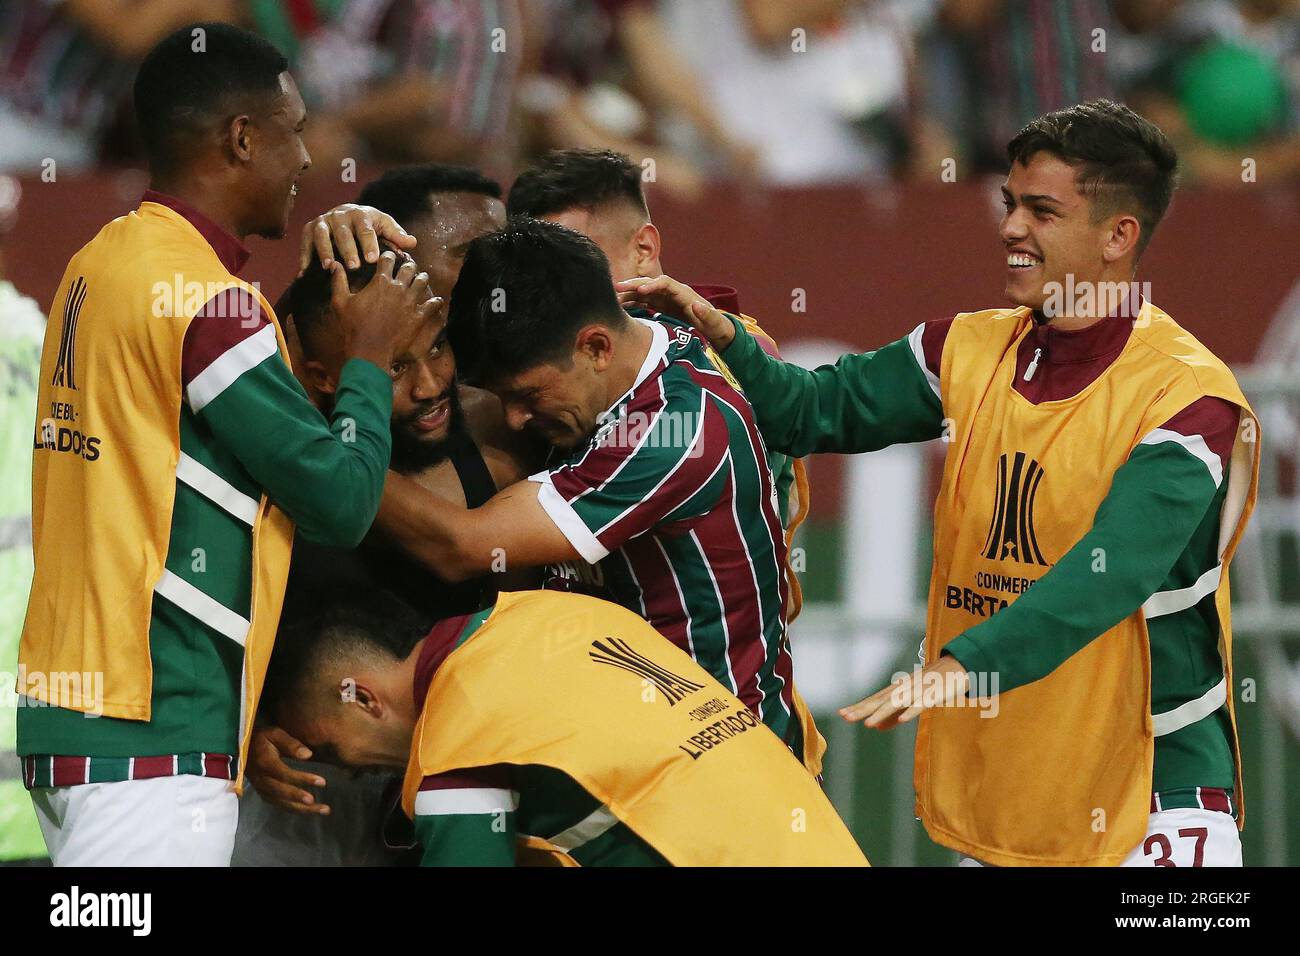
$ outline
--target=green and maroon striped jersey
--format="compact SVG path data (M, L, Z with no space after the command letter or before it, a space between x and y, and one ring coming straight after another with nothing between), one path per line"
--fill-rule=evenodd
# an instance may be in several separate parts
M1141 607L1147 622L1151 656L1151 708L1156 729L1153 786L1164 806L1204 806L1197 794L1209 788L1232 792L1235 765L1214 597L1218 579L1218 527L1227 485L1225 473L1240 416L1229 402L1209 397L1197 400L1143 438L1118 471L1089 531L1022 594L981 601L988 618L950 641L944 648L969 670L999 674L1001 693L1045 676L1095 638ZM921 324L911 334L876 351L845 356L835 363L811 371L771 359L736 321L737 336L722 357L745 388L766 441L777 450L800 456L813 452L853 453L941 437L945 417L939 370L950 319ZM1079 331L1061 332L1044 325L1020 342L1013 388L1033 404L1064 399L1088 386L1117 358L1131 331L1132 321L1116 316ZM1107 574L1091 573L1092 557L1100 547L1108 557Z
M653 334L652 346L631 389L606 413L592 440L532 479L542 484L539 502L591 568L564 570L571 577L591 580L598 591L638 613L733 692L803 759L804 742L792 699L792 664L786 630L785 542L766 451L745 395L709 361L703 341L688 327L663 315L646 322Z
M154 587L149 635L152 676L151 720L139 721L88 715L26 699L18 712L18 745L28 786L49 786L181 773L228 777L238 745L242 698L243 641L248 629L252 594L252 526L263 491L297 523L299 534L321 543L352 547L364 536L378 508L391 448L391 378L375 365L354 358L343 369L333 416L328 423L311 402L279 353L271 319L247 291L232 287L209 300L187 327L181 358L181 378L185 393L179 420L180 452L165 573ZM231 274L237 273L249 255L236 240L179 200L149 192L145 199L168 205L188 218L209 241Z

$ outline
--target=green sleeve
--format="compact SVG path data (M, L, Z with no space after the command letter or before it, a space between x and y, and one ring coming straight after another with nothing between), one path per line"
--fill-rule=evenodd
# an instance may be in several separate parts
M856 453L877 450L893 444L928 440L942 435L942 405L927 381L905 337L876 351L843 356L837 363L811 371L769 356L735 318L736 338L721 355L742 386L755 412L756 420L769 449L799 458L814 452Z
M487 866L498 867L510 867L515 865L516 850L515 845L516 828L514 811L502 811L491 814L468 813L463 814L415 815L415 830L423 848L420 866L425 867Z
M998 691L1003 693L1046 676L1076 652L1142 606L1161 587L1216 497L1217 486L1202 461L1175 443L1140 445L1115 473L1111 489L1098 508L1091 529L1016 601L949 641L943 649L970 672L998 675Z
M391 451L392 386L390 376L372 363L352 358L342 368L330 421L317 410L282 358L274 354L246 372L200 410L198 417L278 505L287 513L307 540L332 547L353 548L361 541L377 514Z

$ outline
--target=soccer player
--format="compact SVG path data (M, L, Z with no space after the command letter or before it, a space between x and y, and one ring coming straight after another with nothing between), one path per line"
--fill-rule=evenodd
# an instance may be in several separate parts
M430 622L391 596L361 593L282 636L273 659L265 702L277 721L333 763L365 770L406 769L402 808L414 820L426 866L549 865L624 866L675 865L866 865L862 853L817 784L746 705L635 613L592 597L549 590L503 593L483 612Z
M439 500L399 474L390 476L378 524L407 551L441 576L456 581L494 568L570 563L592 583L642 615L752 708L816 774L824 745L792 683L792 668L785 623L785 545L766 457L746 399L709 360L702 340L680 322L634 319L620 308L603 254L588 238L553 223L521 218L502 231L472 242L451 300L448 329L460 376L501 397L510 427L529 430L561 451L551 468L502 491L484 506L467 512Z
M390 455L391 359L436 305L413 264L396 270L393 252L378 256L378 237L409 247L413 241L390 221L380 221L359 241L378 262L374 280L354 296L340 268L332 278L347 356L332 420L322 418L291 374L276 317L256 286L237 277L247 258L245 236L283 236L298 177L311 162L302 144L305 109L281 54L254 34L221 24L197 24L163 39L142 62L135 85L136 115L150 163L151 188L137 210L106 225L70 262L55 298L59 319L49 324L43 351L35 442L33 530L35 573L20 649L18 748L42 829L55 865L227 864L234 836L238 786L261 683L279 617L295 524L308 538L340 546L359 542L376 512Z
M1234 715L1228 567L1254 502L1259 426L1227 366L1131 285L1138 262L1173 195L1177 156L1160 130L1125 107L1099 100L1041 116L1011 140L1000 235L1006 251L1006 294L1016 307L973 312L922 325L891 345L810 372L772 360L734 323L669 278L625 284L624 298L690 314L745 385L767 442L790 453L871 451L894 443L943 437L949 445L936 510L924 670L841 711L843 718L883 729L920 715L915 768L918 812L933 840L990 865L1240 866L1241 789Z
M651 219L643 187L643 169L625 154L605 149L552 150L514 180L506 203L509 216L527 216L554 222L588 236L606 255L614 282L637 276L658 276L664 272L661 262L662 237ZM809 509L809 491L805 465L800 461L768 449L768 459L775 481L787 549ZM717 308L736 314L766 351L780 359L776 343L750 317L741 313L737 291L726 285L696 285L691 286ZM790 586L789 621L797 616L802 604L798 578L787 560L787 578Z
M438 311L393 362L392 468L446 499L470 508L485 503L498 489L518 481L541 465L545 450L505 425L501 403L488 392L459 385L445 334L445 311ZM283 757L299 758L311 752L281 729L261 723L253 736L248 775L258 793L243 798L234 862L238 865L392 862L393 856L376 837L386 809L383 778L354 778L322 764L288 766ZM357 204L392 217L417 239L414 257L436 295L449 297L469 242L505 224L500 184L469 168L429 164L393 169L363 187ZM323 597L368 584L386 588L431 618L476 611L488 603L495 588L533 585L536 574L486 575L455 584L442 581L375 532L356 549L332 548L302 540L295 541L282 627L318 610ZM342 329L331 308L330 274L314 258L281 299L300 335L299 377L328 412L342 373ZM340 207L309 223L303 234L313 237L352 207ZM352 283L364 285L374 268L364 263L348 273ZM284 819L283 810L326 818L311 823ZM325 254L337 255L327 232Z

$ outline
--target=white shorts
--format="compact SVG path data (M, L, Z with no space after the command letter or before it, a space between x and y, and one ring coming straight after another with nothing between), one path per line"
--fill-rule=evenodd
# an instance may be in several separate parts
M1229 813L1199 808L1177 808L1150 813L1147 834L1142 842L1129 854L1121 865L1125 867L1239 867L1243 865L1240 835L1235 821Z
M1146 837L1119 865L1125 867L1239 867L1243 865L1239 831L1231 815L1221 811L1198 808L1177 808L1150 813ZM987 865L969 857L963 857L958 865L962 867L975 867Z
M192 775L177 775L146 779L33 789L30 793L53 866L228 866L233 849L239 802L230 780Z

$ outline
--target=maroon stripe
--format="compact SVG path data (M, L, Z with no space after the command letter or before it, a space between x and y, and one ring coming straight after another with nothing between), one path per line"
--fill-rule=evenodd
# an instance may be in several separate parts
M232 758L230 754L204 753L202 757L202 763L204 770L204 776L227 779L234 779L231 772Z
M1230 461L1240 419L1240 409L1236 405L1221 398L1206 396L1196 400L1159 427L1189 436L1198 435L1202 437L1211 451L1218 455L1225 469Z
M674 509L681 506L709 480L728 451L729 439L726 424L718 410L705 400L701 427L677 469L651 496L636 505L596 535L602 545L612 550L636 536L650 530Z
M513 775L510 767L502 765L491 766L449 771L444 773L424 777L419 788L420 791L463 789L511 789Z
M768 657L763 638L761 596L756 585L747 544L737 517L732 511L734 496L734 475L731 475L723 500L694 528L697 539L705 544L704 558L714 578L725 618L728 638L728 655L739 698L757 714L762 700L759 678Z
M556 489L567 502L571 503L584 491L600 489L628 457L633 453L634 449L607 442L590 451L578 463L562 465L551 472L551 480ZM660 375L655 373L637 388L627 406L627 413L638 412L647 422L668 406ZM619 434L617 430L610 434Z
M445 660L455 646L457 640L469 621L470 615L466 614L444 619L436 623L422 641L416 663L413 690L414 699L417 709L423 709L436 670Z
M724 311L739 315L740 311L738 292L733 287L717 284L698 284L690 283L691 289L704 298L715 308Z
M163 755L159 756L135 757L131 779L149 779L174 775L175 759L172 755Z
M622 551L638 583L645 581L656 582L657 586L648 589L641 585L641 596L647 619L658 632L686 653L691 654L688 626L688 611L674 583L673 569L654 537L644 536L626 543Z
M89 758L74 756L56 756L53 760L52 786L56 787L83 784L87 778L86 771Z
M728 383L725 377L718 374L709 374L686 362L687 368L692 379L719 398L724 400L738 413L744 423L749 440L750 451L754 459L761 484L760 497L760 509L773 545L778 569L784 568L786 560L786 546L784 532L774 506L771 472L767 465L766 452L753 417L752 408L742 394ZM788 604L788 582L784 574L779 573L779 605L784 624L784 610Z
M1231 813L1231 807L1230 800L1226 791L1220 788L1201 788L1199 792L1202 805L1205 809L1227 813Z
M921 337L922 353L928 370L938 378L941 374L941 364L944 345L954 319L949 318L925 322Z
M256 297L243 288L235 287L220 292L207 302L190 323L185 334L182 358L182 385L186 386L228 350L269 325L270 321Z

